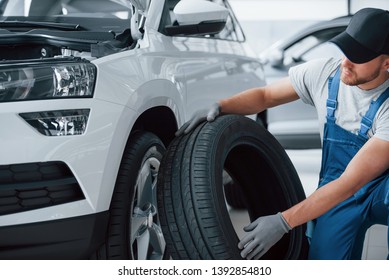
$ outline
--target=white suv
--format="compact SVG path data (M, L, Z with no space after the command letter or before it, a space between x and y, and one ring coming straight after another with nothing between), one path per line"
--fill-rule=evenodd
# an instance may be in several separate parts
M161 259L168 256L158 214L156 191L156 178L165 149L174 138L176 130L197 110L244 89L264 85L264 73L261 65L248 49L242 32L226 0L203 1L141 0L30 0L0 0L0 140L0 259L61 259L102 258Z

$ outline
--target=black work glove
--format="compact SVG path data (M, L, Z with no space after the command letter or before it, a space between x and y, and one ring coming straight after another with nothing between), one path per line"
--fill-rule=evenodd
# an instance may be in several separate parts
M205 109L199 110L195 112L190 120L182 125L182 126L175 134L176 136L180 136L180 135L189 133L191 131L199 124L204 121L209 121L209 122L213 121L216 117L220 115L220 113L221 109L219 104L218 103L214 103L209 109Z
M260 217L250 224L244 228L244 232L248 232L242 239L238 244L238 249L243 249L241 252L241 257L249 259L258 259L264 255L268 250L282 238L284 234L288 233L291 229L291 228L284 219L280 212L274 215Z

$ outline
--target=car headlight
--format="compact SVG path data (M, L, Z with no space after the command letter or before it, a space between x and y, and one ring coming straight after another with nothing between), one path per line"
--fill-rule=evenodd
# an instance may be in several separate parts
M11 65L8 64L0 66L0 102L4 102L30 100L76 97L92 97L93 93L96 76L96 66L88 62L75 62L61 61L60 63L56 62L57 64L33 62L35 63Z
M90 109L72 109L68 110L45 111L39 112L22 113L18 114L28 123L40 133L46 136L67 136L80 135L84 133L86 129L90 111Z

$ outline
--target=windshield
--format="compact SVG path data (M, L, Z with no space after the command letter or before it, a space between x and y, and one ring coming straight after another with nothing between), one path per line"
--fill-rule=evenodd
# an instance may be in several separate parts
M72 17L95 18L108 18L129 19L131 15L130 1L126 0L54 0L50 1L44 0L0 0L0 19L3 20L8 17L26 17L30 20L35 17Z
M12 32L28 32L31 30L38 32L43 32L43 30L52 30L96 32L100 33L111 32L118 34L129 28L130 28L131 6L129 0L32 0L0 0L0 30L4 35L6 30Z

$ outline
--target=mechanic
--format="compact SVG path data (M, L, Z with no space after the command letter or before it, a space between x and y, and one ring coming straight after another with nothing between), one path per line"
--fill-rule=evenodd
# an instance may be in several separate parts
M318 189L304 200L281 213L260 217L244 228L245 235L238 244L242 258L257 259L264 255L269 249L294 227L308 223L307 234L310 240L309 259L361 259L363 243L367 229L374 224L388 225L389 221L389 38L389 11L372 8L365 8L358 11L352 18L346 30L342 33L330 40L340 48L346 57L340 59L317 59L291 68L288 77L267 86L249 89L233 96L219 101L207 109L195 112L192 118L177 131L176 135L187 133L203 121L211 121L221 114L234 114L251 115L272 107L301 98L304 102L314 106L318 112L322 142L322 161Z

